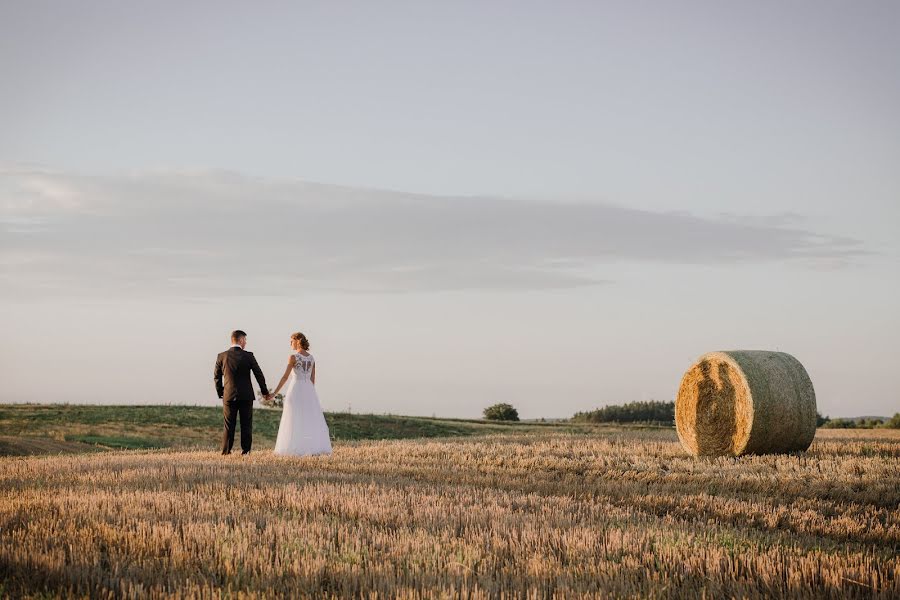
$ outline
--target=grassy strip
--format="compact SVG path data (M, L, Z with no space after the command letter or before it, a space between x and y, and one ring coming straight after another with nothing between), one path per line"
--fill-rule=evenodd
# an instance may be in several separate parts
M16 455L40 453L34 440L55 440L57 444L45 444L49 453L74 451L78 448L98 447L102 449L134 449L184 447L216 447L221 439L222 411L220 407L180 406L123 406L54 404L50 405L0 405L0 428L10 441L0 447L0 455ZM364 414L327 413L326 417L333 439L341 441L452 437L492 433L506 433L571 428L568 424L500 423L472 420ZM282 411L259 409L254 411L254 439L262 446L272 443L277 435ZM71 448L58 445L65 442L75 443Z

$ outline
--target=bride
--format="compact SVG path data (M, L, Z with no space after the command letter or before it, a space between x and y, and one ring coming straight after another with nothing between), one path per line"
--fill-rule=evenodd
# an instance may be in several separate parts
M315 358L309 353L310 342L303 333L298 332L291 335L291 346L294 352L290 357L286 370L274 393L279 393L290 376L290 381L284 398L283 411L279 427L274 453L280 455L298 455L331 454L331 447L329 431L320 405L315 386L316 376Z

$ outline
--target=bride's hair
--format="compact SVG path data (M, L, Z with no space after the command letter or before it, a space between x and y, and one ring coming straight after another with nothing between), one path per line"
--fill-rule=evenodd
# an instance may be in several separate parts
M304 334L300 332L296 332L291 335L291 339L299 342L301 347L304 351L308 351L310 347L310 344L307 338Z

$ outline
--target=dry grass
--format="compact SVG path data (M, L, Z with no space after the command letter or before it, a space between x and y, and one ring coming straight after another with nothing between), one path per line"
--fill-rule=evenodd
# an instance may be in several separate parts
M812 442L816 431L816 404L813 386L805 369L793 356L782 352L738 350L705 354L684 374L676 400L675 417L678 434L684 448L696 456L728 456L805 451Z
M8 596L159 597L488 597L771 598L900 597L900 472L900 432L823 432L807 454L705 459L687 458L672 431L621 431L594 435L534 434L436 440L346 443L337 445L333 456L282 460L266 452L245 459L200 452L122 452L72 456L0 459L0 582Z

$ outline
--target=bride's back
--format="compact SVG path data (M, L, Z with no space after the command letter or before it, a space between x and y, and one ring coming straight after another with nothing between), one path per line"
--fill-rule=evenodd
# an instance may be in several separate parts
M299 352L294 354L295 359L294 366L294 372L297 377L304 380L310 380L315 362L313 355L308 353L304 355L303 353Z

